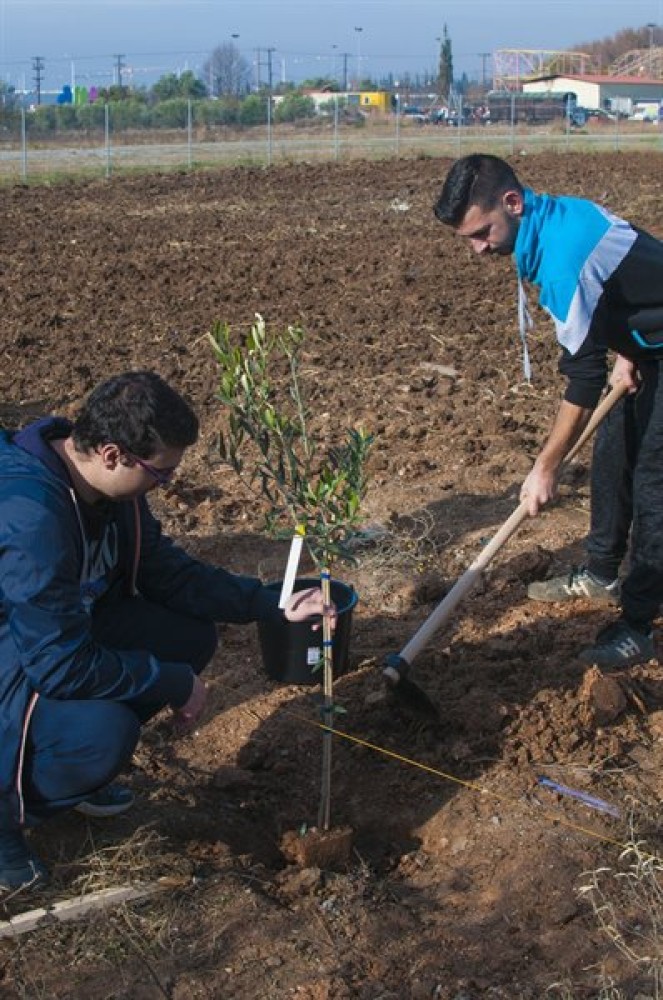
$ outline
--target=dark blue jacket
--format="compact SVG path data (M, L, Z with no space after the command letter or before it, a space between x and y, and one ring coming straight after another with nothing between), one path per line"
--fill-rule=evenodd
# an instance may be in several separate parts
M193 685L193 672L184 665L160 661L146 651L119 651L100 646L92 638L90 608L81 586L85 560L84 521L64 464L47 440L68 435L71 426L65 421L49 417L12 436L0 430L0 827L22 817L21 768L30 715L38 697L53 699L104 699L151 704L158 701L179 706L187 701ZM118 553L114 593L117 597L134 593L177 612L213 621L244 622L278 616L278 595L254 578L239 576L195 560L164 537L144 498L111 504L111 516L115 523Z

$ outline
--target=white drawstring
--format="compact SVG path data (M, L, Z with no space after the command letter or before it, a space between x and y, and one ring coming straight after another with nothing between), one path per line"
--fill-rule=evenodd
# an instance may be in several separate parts
M83 551L83 564L81 569L80 578L81 583L88 580L90 571L90 556L86 533L79 505L77 496L72 486L69 490L77 517L82 539Z
M523 360L523 372L525 380L531 384L531 378L532 374L527 339L527 333L534 325L528 308L526 295L522 281L519 277L518 282L518 308L519 330L522 344Z

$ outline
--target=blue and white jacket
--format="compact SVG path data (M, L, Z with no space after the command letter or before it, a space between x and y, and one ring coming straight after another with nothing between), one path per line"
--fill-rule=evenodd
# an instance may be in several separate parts
M165 662L142 650L123 651L103 647L94 641L91 631L91 586L105 588L100 575L94 580L89 553L95 549L86 536L86 521L63 463L47 442L70 433L68 422L48 417L13 436L0 430L0 828L23 822L22 766L31 714L38 699L98 699L151 704L160 701L178 706L185 703L193 687L193 674L186 664ZM239 576L195 560L164 537L144 498L110 504L110 531L104 535L109 555L92 561L111 571L112 585L106 600L139 592L145 598L180 613L214 621L243 622L280 616L278 595L255 578Z
M524 193L524 208L514 250L518 276L540 288L539 301L555 322L557 338L563 350L559 369L569 379L565 399L584 408L594 408L605 384L607 373L607 350L611 349L635 361L663 359L663 243L595 204L583 199L536 194L527 188Z

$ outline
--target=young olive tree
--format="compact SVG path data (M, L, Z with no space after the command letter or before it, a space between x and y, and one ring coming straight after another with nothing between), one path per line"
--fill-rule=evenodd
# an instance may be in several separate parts
M289 325L284 332L268 333L263 317L258 315L243 343L235 344L228 324L215 323L208 335L219 366L218 398L228 411L227 429L219 434L219 454L252 493L267 502L266 529L274 536L292 535L294 531L303 530L306 545L320 573L324 605L330 606L331 567L335 559L351 557L346 544L360 522L360 505L366 490L366 460L373 436L356 427L348 430L341 445L324 448L311 430L312 414L305 401L300 357L305 334L299 327ZM323 615L323 719L326 727L323 738L323 764L319 826L329 830L330 819L331 733L334 718L332 640L329 616ZM274 375L275 369L286 373L281 379Z
M264 319L258 315L243 344L234 345L227 324L216 323L208 335L220 368L218 398L228 410L227 429L218 436L221 459L230 466L253 494L267 500L266 529L273 536L288 537L296 527L303 526L307 546L317 567L329 566L336 558L351 559L346 543L360 523L360 505L366 490L366 460L373 437L359 429L348 429L343 444L323 450L311 431L311 412L305 401L302 384L300 354L304 336L300 327L288 326L286 332L268 333ZM286 362L285 390L275 380L274 370L282 360Z

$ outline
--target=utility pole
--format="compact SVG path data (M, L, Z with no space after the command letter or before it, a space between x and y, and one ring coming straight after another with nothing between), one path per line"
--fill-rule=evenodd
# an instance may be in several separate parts
M650 53L654 46L654 33L657 25L653 22L649 22L646 26L649 31L649 45Z
M657 26L654 22L649 22L646 26L649 31L649 65L648 70L650 78L654 76L653 67L654 33Z
M266 49L267 57L267 65L268 85L268 89L270 97L271 97L273 83L272 64L272 54L277 50L273 47L269 47Z
M116 63L116 72L117 84L120 89L122 86L122 71L124 67L123 59L125 58L123 54L118 54L114 56Z
M41 87L43 78L44 64L44 58L36 55L33 59L33 67L36 95L36 103L38 107L41 103Z
M486 60L491 56L491 52L482 52L478 54L482 60L482 89L485 94L487 90L486 82L487 84L486 67Z
M273 47L269 47L264 50L266 54L267 84L270 95L272 90L273 82L272 54L277 50ZM261 74L262 58L261 54L263 50L259 48L255 50L256 84L256 90L259 91L261 87Z
M361 85L361 36L364 28L360 26L355 26L354 30L357 35L357 84L356 89L359 90Z
M343 60L343 91L347 93L348 87L348 63L349 53L343 52L341 56Z

